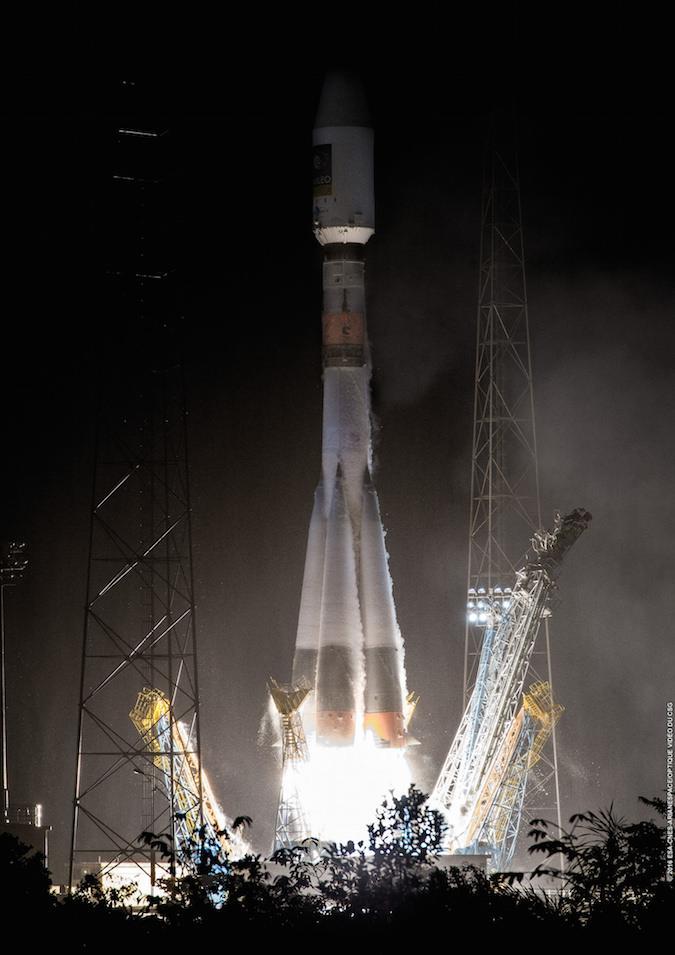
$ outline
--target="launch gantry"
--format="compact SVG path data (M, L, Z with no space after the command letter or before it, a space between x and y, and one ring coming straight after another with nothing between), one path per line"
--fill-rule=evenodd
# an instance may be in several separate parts
M474 389L473 430L467 578L467 601L464 642L463 708L467 707L485 660L484 643L494 640L493 630L501 611L510 609L511 585L526 558L524 545L542 525L535 407L518 156L513 114L497 109L492 117L485 158L482 195ZM546 815L561 824L555 719L549 722L547 740L540 746L536 772L524 773L527 736L538 733L525 711L521 718L521 737L514 732L510 761L521 758L521 771L515 774L505 805L516 806L507 827L517 832L521 812L534 816ZM546 685L552 699L553 689L549 619L545 616L537 639L530 652L529 680ZM509 859L515 846L509 845Z
M490 607L475 682L468 704L431 797L432 802L444 811L449 824L448 847L453 852L490 851L500 863L511 860L528 769L534 764L562 709L553 705L547 683L535 684L520 702L523 686L541 621L550 611L548 604L563 557L591 520L588 512L578 509L561 519L558 515L552 533L537 533L532 540L533 557L518 574L508 606Z

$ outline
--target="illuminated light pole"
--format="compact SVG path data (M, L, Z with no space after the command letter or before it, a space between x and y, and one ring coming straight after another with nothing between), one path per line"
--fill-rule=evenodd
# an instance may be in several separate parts
M1 758L2 766L2 822L9 823L9 789L7 747L6 668L5 657L5 638L4 593L6 587L15 586L21 582L28 564L25 554L27 547L26 543L14 541L3 545L0 554L0 696L0 706L2 725Z

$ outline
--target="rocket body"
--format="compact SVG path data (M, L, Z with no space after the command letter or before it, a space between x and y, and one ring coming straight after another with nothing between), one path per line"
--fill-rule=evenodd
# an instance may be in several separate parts
M323 410L322 465L309 531L292 680L306 679L313 688L303 716L307 730L322 745L351 745L359 733L371 731L380 746L404 747L406 738L404 708L406 693L402 640L397 622L378 498L371 477L370 363L365 318L365 245L374 231L373 136L361 87L346 74L328 75L322 94L314 134L314 232L323 249Z

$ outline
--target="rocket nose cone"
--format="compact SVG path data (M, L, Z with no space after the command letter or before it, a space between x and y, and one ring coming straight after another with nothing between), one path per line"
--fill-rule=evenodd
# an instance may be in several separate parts
M319 128L339 126L357 126L370 127L371 123L370 116L362 84L359 77L355 73L347 71L334 71L327 74L323 85L315 122L315 128Z

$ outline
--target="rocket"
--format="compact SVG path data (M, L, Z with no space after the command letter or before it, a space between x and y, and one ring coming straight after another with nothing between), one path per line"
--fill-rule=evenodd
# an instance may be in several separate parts
M372 732L378 745L397 748L406 745L406 688L402 637L398 627L378 499L372 480L370 377L371 369L365 318L365 246L374 232L373 135L363 90L356 78L344 73L328 74L322 91L313 136L313 228L323 253L323 417L321 478L317 487L309 530L293 669L294 684L304 678L313 689L302 716L307 730L321 746L351 746L359 733Z

